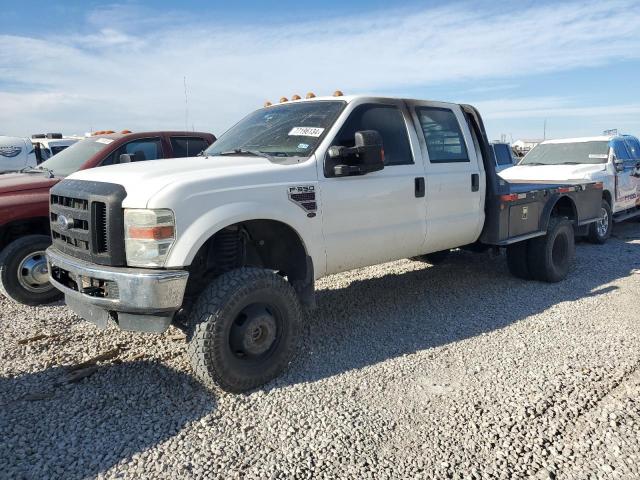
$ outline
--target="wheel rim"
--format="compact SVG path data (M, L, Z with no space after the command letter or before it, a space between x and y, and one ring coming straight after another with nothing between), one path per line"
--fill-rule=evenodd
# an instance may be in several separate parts
M282 319L276 309L264 303L255 303L244 308L235 319L230 330L229 343L231 350L235 357L248 361L263 360L271 355L277 347L282 329L280 327Z
M607 211L605 208L601 208L601 216L597 223L597 232L600 237L604 237L607 234L609 226L609 216Z
M558 266L562 266L567 260L568 253L569 249L569 242L567 236L563 235L558 235L555 239L553 244L552 251L552 258L554 265Z
M44 251L36 251L25 257L20 263L17 272L17 278L20 285L26 290L33 293L42 293L49 290L54 287L50 286L46 257Z

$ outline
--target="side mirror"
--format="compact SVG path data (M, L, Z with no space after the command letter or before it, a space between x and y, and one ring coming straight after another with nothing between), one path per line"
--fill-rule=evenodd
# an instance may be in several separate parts
M378 131L372 130L355 132L355 143L354 147L333 146L329 148L328 153L329 158L335 160L348 160L345 162L340 162L332 167L334 176L363 175L372 172L384 169L384 154L382 137Z
M119 157L119 164L130 163L133 161L133 155L131 154L121 154Z
M142 161L146 160L146 158L143 151L137 151L132 154L121 154L119 157L119 164L135 162Z
M616 171L618 172L622 172L624 169L624 161L620 159L618 159L614 154L613 156L613 163Z

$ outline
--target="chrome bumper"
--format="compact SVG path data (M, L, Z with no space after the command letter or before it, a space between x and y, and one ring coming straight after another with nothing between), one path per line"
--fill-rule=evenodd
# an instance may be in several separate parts
M53 285L65 294L65 299L69 307L79 315L101 327L106 327L110 318L114 318L122 329L138 331L164 331L170 323L174 313L181 307L189 273L183 270L159 270L102 266L86 262L64 254L50 246L46 252L49 266L50 280Z

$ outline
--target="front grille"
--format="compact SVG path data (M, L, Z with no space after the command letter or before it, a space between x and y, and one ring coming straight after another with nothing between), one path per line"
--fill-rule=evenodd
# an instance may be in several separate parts
M51 190L50 205L50 221L53 245L64 253L84 260L103 265L125 266L122 200L127 196L124 187L115 184L74 180L63 180Z

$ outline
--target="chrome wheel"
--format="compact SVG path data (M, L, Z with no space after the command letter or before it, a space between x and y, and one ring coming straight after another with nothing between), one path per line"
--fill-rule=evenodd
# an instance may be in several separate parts
M605 208L601 208L601 216L597 223L596 229L599 236L604 237L608 233L609 225L609 214Z
M17 270L17 276L19 284L27 291L35 293L41 293L53 288L49 282L49 277L47 263L44 251L37 251L28 255L21 261Z

